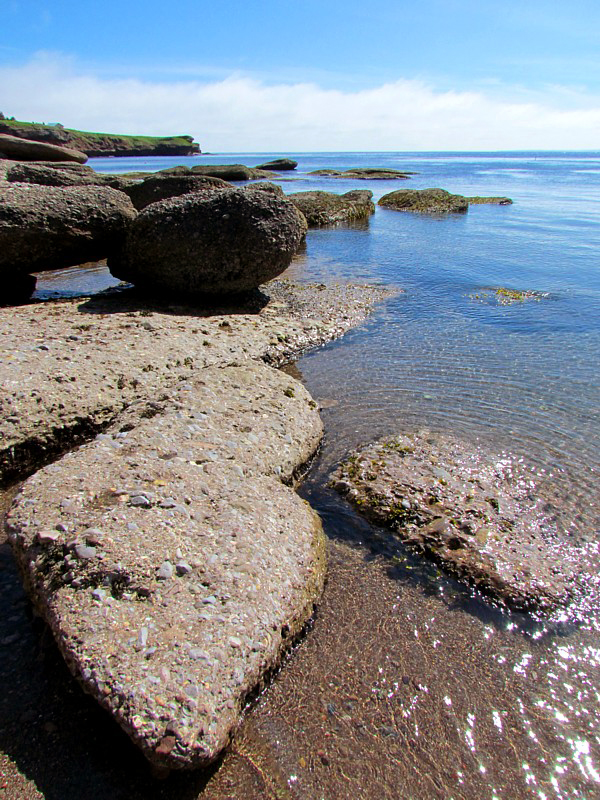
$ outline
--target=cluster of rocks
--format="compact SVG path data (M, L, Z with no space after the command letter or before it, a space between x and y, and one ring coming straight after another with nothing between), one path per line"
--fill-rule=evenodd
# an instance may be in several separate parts
M331 485L351 502L358 511L377 524L390 528L413 549L431 559L452 575L474 587L500 605L516 610L549 611L568 602L577 585L587 557L584 551L571 545L558 533L557 518L559 513L540 488L543 478L509 455L486 452L483 448L473 448L453 437L421 432L387 438L368 445L348 458L332 476Z
M27 299L35 288L34 272L73 266L106 258L115 276L136 283L140 288L161 293L203 295L230 294L251 290L280 274L290 262L307 228L305 219L273 184L254 184L252 192L237 190L228 180L245 181L270 177L273 173L240 165L177 167L158 173L125 176L99 175L73 155L72 160L24 162L7 159L0 160L0 272L4 286L0 302L7 304ZM25 147L41 147L38 157L69 156L64 149L43 143L25 142Z

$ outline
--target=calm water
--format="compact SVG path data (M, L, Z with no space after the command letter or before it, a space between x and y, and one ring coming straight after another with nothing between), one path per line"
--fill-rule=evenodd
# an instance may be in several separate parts
M204 793L208 797L253 797L248 763L267 776L281 796L304 798L592 798L600 796L600 630L598 576L591 560L588 594L564 614L548 622L500 614L432 568L415 561L389 536L360 521L325 485L331 467L352 448L383 434L426 427L517 454L544 472L569 512L568 536L581 543L598 541L600 375L600 152L596 153L426 154L300 154L298 171L284 175L284 191L371 189L377 198L393 189L437 186L466 195L509 195L513 206L472 206L466 215L427 217L378 209L367 225L312 231L288 273L298 281L374 282L404 289L362 328L300 360L296 367L312 394L322 402L326 434L324 449L301 490L322 515L330 541L330 579L313 629L250 715L236 746ZM158 169L178 163L261 163L265 155L241 154L183 159L96 159L89 162L100 171ZM309 170L373 165L417 171L410 181L352 182L307 176ZM501 306L484 291L499 286L540 292L538 299ZM41 292L68 287L73 275L69 272L40 282ZM102 269L90 274L90 285L102 288L111 279Z

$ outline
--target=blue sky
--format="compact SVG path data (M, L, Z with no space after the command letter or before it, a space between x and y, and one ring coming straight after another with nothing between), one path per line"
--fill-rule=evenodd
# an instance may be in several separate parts
M600 147L600 2L588 0L502 0L424 0L419 1L291 0L196 2L181 0L170 5L161 0L79 1L5 0L0 8L0 110L21 119L59 121L70 127L136 133L191 132L206 150L448 149L579 149Z

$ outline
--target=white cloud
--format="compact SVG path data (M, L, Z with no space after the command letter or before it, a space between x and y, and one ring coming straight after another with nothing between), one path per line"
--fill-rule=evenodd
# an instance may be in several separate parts
M158 82L98 77L77 67L73 61L53 53L42 54L20 67L0 67L3 111L20 119L63 122L66 126L89 130L162 135L191 133L206 151L414 150L596 149L600 140L600 98L581 97L578 105L562 87L549 87L547 92L525 98L517 89L512 100L484 91L440 91L416 80L399 80L374 88L355 91L325 89L313 83L265 83L240 74L222 80Z

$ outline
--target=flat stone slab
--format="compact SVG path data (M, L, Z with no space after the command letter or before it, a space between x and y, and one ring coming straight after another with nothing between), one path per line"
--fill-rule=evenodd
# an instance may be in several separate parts
M239 366L211 367L155 398L134 403L103 434L30 477L21 488L8 516L9 537L33 600L48 623L71 670L86 689L106 708L155 766L193 768L212 762L225 745L239 720L246 697L280 661L283 652L309 619L322 589L324 577L324 538L317 514L282 481L292 482L296 469L315 451L322 432L316 405L298 381L255 360Z
M269 283L263 306L202 309L192 306L163 304L142 299L131 292L117 292L104 296L0 309L0 443L0 481L5 484L27 474L56 455L97 433L136 399L156 396L208 367L248 359L262 359L275 366L336 337L364 320L375 304L391 294L381 289L348 285L328 288L321 284L293 284L283 280Z
M539 491L540 476L525 467L516 457L487 453L447 436L420 433L387 438L369 445L349 458L333 475L331 484L363 514L375 523L392 529L406 543L441 566L452 575L476 588L499 604L515 610L549 611L568 602L577 586L586 557L583 549L574 547L557 532L557 511Z

